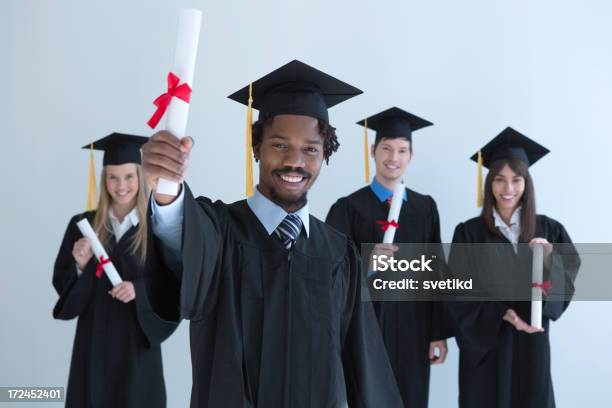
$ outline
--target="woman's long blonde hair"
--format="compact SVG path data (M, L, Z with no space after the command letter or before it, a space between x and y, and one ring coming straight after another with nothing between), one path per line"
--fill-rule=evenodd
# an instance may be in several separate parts
M132 237L129 249L132 254L137 256L138 260L141 265L145 263L147 248L147 214L149 191L147 184L144 180L141 165L137 164L138 190L136 197L136 203L135 207L138 215L138 229L135 235ZM106 187L106 168L104 167L101 172L100 195L95 217L93 227L98 237L103 245L108 249L109 237L113 232L110 220L109 211L111 208L112 199Z

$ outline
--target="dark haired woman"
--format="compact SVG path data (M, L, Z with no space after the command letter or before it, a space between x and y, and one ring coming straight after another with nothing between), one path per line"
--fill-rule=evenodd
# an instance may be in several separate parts
M530 407L549 408L555 406L550 366L549 321L558 319L568 306L580 261L565 229L562 224L544 215L536 215L534 186L528 168L549 151L512 128L507 128L481 150L481 163L490 169L485 181L483 210L480 216L459 224L455 230L449 265L454 274L465 273L483 285L495 282L506 291L495 299L452 302L448 304L449 312L456 325L456 336L460 350L459 387L459 404L461 408L526 408ZM544 245L544 279L551 284L549 293L562 294L553 301L544 297L541 328L530 326L531 302L531 272L532 252L530 248L536 244ZM497 244L493 245L463 245L459 244Z
M156 318L149 305L142 281L142 273L147 250L147 229L146 216L148 194L141 170L140 146L148 138L115 133L94 143L93 148L105 151L100 196L97 210L77 215L71 219L55 262L53 284L60 297L53 311L54 318L65 320L78 318L66 395L66 407L120 407L124 408L155 407L162 408L166 406L166 398L160 344L175 329L176 325ZM113 288L107 277L100 273L90 242L82 236L76 223L84 218L88 219L124 282Z

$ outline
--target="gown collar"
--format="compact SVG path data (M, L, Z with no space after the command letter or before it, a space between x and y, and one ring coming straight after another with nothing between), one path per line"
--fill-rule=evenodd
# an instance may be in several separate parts
M377 181L376 177L374 177L370 185L370 187L374 193L381 202L385 202L392 197L393 191L390 190ZM408 198L407 193L405 190L403 200L406 202Z

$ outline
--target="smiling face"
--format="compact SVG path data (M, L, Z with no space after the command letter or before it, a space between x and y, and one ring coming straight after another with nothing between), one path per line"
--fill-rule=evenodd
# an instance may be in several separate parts
M278 115L264 125L262 141L254 147L255 158L259 161L259 189L262 194L283 208L286 212L295 212L306 204L308 191L318 176L324 159L323 150L323 139L320 133L318 120L312 117L297 115Z
M134 206L136 202L136 198L139 187L139 182L138 178L137 165L133 163L127 163L119 165L109 165L105 166L105 186L114 204L124 206Z
M518 174L506 163L493 177L491 187L493 195L498 211L511 213L515 211L520 204L525 190L525 178Z
M377 177L381 177L385 182L393 184L400 180L410 162L412 156L411 145L410 141L403 137L396 138L384 138L378 142L378 144L372 146L372 155L375 161L376 167L376 173Z

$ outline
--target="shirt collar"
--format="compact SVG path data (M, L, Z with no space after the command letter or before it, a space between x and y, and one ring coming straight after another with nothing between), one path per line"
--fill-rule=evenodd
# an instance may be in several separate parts
M513 213L510 220L510 226L507 225L503 220L501 216L498 212L494 206L493 208L493 216L495 224L495 227L501 228L505 228L520 227L520 219L521 207L519 206Z
M254 190L254 194L247 199L247 204L265 228L269 235L273 233L288 214L286 211L259 192L258 186ZM309 217L308 202L300 209L293 213L300 217L307 237L309 236Z
M393 196L393 191L390 190L377 181L376 177L374 177L370 185L370 187L374 193L381 202L385 202ZM407 202L407 193L405 190L403 200Z
M113 209L111 207L109 210L109 217L119 225L124 223L128 221L131 222L132 226L137 226L139 222L139 220L136 207L135 207L127 214L122 223L120 223L114 213Z

